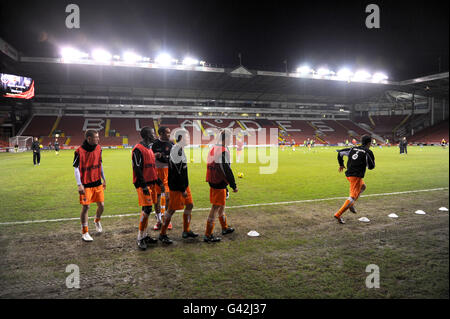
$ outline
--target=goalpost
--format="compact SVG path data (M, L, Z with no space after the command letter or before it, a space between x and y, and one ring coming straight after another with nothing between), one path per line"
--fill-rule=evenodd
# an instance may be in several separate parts
M33 137L31 136L17 136L9 138L9 145L15 152L17 146L17 152L23 152L30 149L33 141Z

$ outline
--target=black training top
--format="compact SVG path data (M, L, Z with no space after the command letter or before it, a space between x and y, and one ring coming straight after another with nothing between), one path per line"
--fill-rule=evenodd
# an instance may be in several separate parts
M154 143L153 142L152 149L155 154L160 152L162 156L159 158L155 157L156 159L156 167L167 167L169 160L171 148L172 148L174 144L170 141L162 141L158 139Z
M344 166L343 156L348 156L347 169L345 173L347 177L353 176L363 178L365 175L366 167L370 170L375 169L375 160L373 152L369 149L361 146L352 147L340 150L337 150L338 154L338 161L340 166Z
M178 144L173 147L171 151L171 155L169 160L168 177L168 183L170 191L175 191L184 192L189 185L188 175L187 160L183 148Z
M32 144L31 149L37 153L40 153L40 145L39 141L34 141Z

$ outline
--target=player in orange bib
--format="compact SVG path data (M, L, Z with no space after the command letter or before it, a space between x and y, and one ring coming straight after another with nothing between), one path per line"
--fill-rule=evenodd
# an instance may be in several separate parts
M152 150L152 144L155 139L151 127L142 127L140 134L143 140L134 147L132 153L133 179L133 183L137 191L139 204L142 208L140 217L139 228L137 239L137 245L139 249L143 250L147 249L147 245L157 243L157 240L149 236L146 231L148 226L148 220L149 216L152 211L152 205L156 203L157 199L157 195L156 186L158 185L164 193L165 189L163 183L158 177L155 162L155 156Z
M238 192L238 188L235 182L234 176L230 166L230 154L226 145L229 145L231 138L231 133L224 129L219 135L218 143L212 147L209 153L207 161L207 169L206 182L208 182L210 186L210 201L212 205L209 216L207 220L206 229L204 239L205 242L216 242L222 239L219 237L214 237L212 233L214 228L215 218L216 214L218 214L222 229L222 236L234 232L234 229L228 226L227 219L224 211L226 200L226 191L227 185L230 185L234 192Z
M87 130L85 134L86 139L81 147L77 148L75 152L73 166L75 169L75 177L77 182L80 204L83 205L80 218L82 227L82 240L88 242L94 241L88 231L88 211L91 203L97 203L97 210L94 222L97 232L100 233L103 231L100 221L101 216L104 210L104 194L103 192L106 188L106 182L103 170L102 161L102 151L99 142L99 135L97 131L91 130Z
M193 200L189 186L187 164L187 160L183 148L189 144L189 133L185 130L178 130L176 133L177 137L176 138L177 144L172 147L169 160L168 181L170 192L170 200L168 210L165 215L164 221L162 225L159 240L166 244L171 244L172 240L167 235L167 230L172 217L176 210L184 209L183 218L183 230L182 237L187 238L191 237L194 238L199 235L190 230L191 214L193 207Z
M362 145L344 149L338 151L339 172L342 172L345 168L343 158L343 156L348 156L347 169L345 173L347 179L350 183L350 195L340 209L336 212L334 216L340 224L346 224L341 215L348 209L353 213L357 213L354 204L359 197L361 193L363 193L366 188L366 186L363 179L365 175L366 167L370 170L375 169L375 158L373 153L370 149L371 143L371 137L366 135L361 138Z

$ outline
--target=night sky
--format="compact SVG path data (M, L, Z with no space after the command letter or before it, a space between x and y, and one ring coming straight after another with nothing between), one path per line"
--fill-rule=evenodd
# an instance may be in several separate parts
M170 53L173 57L182 58L187 54L217 66L233 67L239 64L238 52L242 54L242 64L251 69L275 71L285 71L285 59L291 72L302 63L309 63L312 67L325 66L336 71L344 65L354 69L363 67L371 71L385 71L392 80L402 80L447 71L449 63L449 12L448 1L252 1L246 0L210 1L124 1L12 1L2 0L0 6L1 29L0 36L26 56L58 57L59 47L70 45L88 52L97 47L102 47L114 54L121 54L127 49L132 49L144 56L155 57L161 50ZM81 13L81 29L66 29L65 24L66 15L65 8L70 2L79 5ZM366 16L365 7L371 3L379 4L381 16L381 29L368 29L365 25Z

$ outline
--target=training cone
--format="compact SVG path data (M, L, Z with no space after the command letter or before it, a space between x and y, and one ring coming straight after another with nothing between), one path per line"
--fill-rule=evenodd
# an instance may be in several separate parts
M366 223L371 221L366 217L362 217L358 219L358 220L362 222L366 222Z
M257 237L261 235L257 232L253 230L251 231L247 234L247 235L251 237Z
M392 213L388 215L388 217L393 218L398 218L398 215L394 214L396 213Z
M440 206L439 211L450 211L445 207L441 207Z
M425 215L427 213L422 210L418 210L414 212L416 213L415 214L421 215Z

